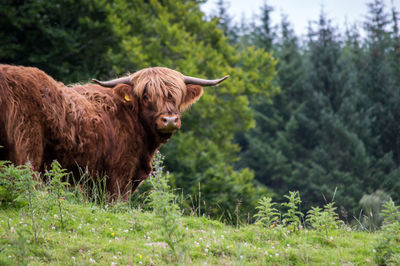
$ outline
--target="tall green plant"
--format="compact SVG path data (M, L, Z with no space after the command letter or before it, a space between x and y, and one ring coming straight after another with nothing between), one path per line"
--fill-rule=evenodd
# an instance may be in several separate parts
M312 209L307 212L306 221L307 222L309 222L311 226L319 232L325 232L325 236L326 240L329 240L329 232L334 229L336 229L339 225L339 218L337 213L336 212L337 207L334 206L335 202L331 202L331 203L325 205L323 211L321 208L317 207L312 207Z
M36 180L38 177L38 173L36 173L31 170L31 166L29 162L27 164L16 166L7 162L2 164L2 168L0 168L0 186L4 187L11 193L13 202L25 206L22 210L24 217L28 217L30 229L30 231L35 241L37 241L39 236L38 221L41 216L40 212L42 207L38 203L37 199L38 195L37 186L40 183Z
M258 201L258 206L255 208L259 211L253 216L257 219L256 222L262 224L267 227L273 227L277 222L278 224L281 213L274 207L277 203L271 202L272 198L268 197L264 197Z
M60 226L63 230L65 227L65 216L67 212L63 203L66 198L67 194L67 188L70 184L64 180L70 174L66 172L66 169L62 169L61 165L57 161L53 161L51 165L51 169L45 173L45 176L48 180L47 184L48 196L53 203L57 206L58 214L56 217L60 220L59 221Z
M294 230L296 230L300 229L302 222L303 214L300 210L299 212L299 207L301 203L300 195L299 191L294 191L296 192L289 191L289 195L285 195L284 197L289 200L286 202L281 203L282 206L287 208L286 213L283 214L283 221L288 225Z
M384 204L383 209L381 214L384 218L384 225L383 225L376 244L376 248L375 260L377 264L382 265L400 265L400 206L396 206L394 202L391 200Z
M180 258L184 259L184 248L181 244L184 237L184 231L179 218L183 215L176 201L177 197L171 190L171 188L168 183L169 173L163 173L163 158L161 153L157 152L153 162L153 171L149 179L152 185L153 190L150 193L148 201L154 212L162 221L161 224L163 237L164 241L168 244L177 263Z

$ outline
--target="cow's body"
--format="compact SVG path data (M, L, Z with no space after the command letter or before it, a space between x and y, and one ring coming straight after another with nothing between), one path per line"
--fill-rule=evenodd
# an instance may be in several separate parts
M113 197L120 195L126 198L132 186L134 190L151 173L153 156L162 143L167 141L174 131L180 128L180 113L201 96L202 90L200 86L185 85L179 72L167 69L155 68L132 77L135 85L119 84L111 88L91 84L68 86L56 81L39 69L34 68L0 65L0 147L0 160L9 160L16 164L23 164L30 161L34 170L43 170L55 159L59 161L63 167L72 170L78 167L87 168L92 175L107 174L107 189ZM172 80L164 77L159 78L165 71L172 76ZM169 120L172 115L174 119L173 126ZM157 88L164 86L164 91ZM156 72L160 69L164 72Z

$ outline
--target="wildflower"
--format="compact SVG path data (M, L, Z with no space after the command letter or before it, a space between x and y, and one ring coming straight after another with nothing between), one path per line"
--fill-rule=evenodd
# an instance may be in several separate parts
M137 263L142 264L142 262L140 261Z
M72 255L72 259L74 262L76 258L73 256Z
M271 229L275 227L275 224L271 224L270 226L270 230Z
M138 257L140 258L144 257L140 254L138 254Z
M204 250L207 254L208 250L206 247Z
M111 236L115 236L115 233L113 232L112 231Z
M277 257L280 255L277 253L274 255Z
M55 230L55 228L56 227L52 226L52 229Z
M288 249L290 246L290 244L287 244Z
M221 235L221 238L224 239L224 235Z
M333 237L331 235L330 240L333 241Z
M11 233L15 233L15 231L14 227L11 227L10 229Z
M129 231L128 230L124 230L124 233L128 233Z
M376 250L375 249L371 250L374 252L372 253L376 253Z
M57 219L58 219L58 215L56 214L54 214L54 218Z
M111 262L111 266L115 266L117 264L115 262Z
M240 259L243 259L243 257L244 256L240 255Z
M28 243L29 245L30 241L29 238L28 240L27 238L26 243Z
M120 239L117 237L115 237L115 240L118 241Z
M91 258L88 260L92 263L96 263L97 262L93 259Z

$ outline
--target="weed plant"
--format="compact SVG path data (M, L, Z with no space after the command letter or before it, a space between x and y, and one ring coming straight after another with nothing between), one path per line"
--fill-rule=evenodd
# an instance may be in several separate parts
M264 197L258 201L259 205L255 208L259 211L253 216L256 218L256 223L264 225L266 227L271 228L277 224L279 222L280 218L280 212L274 207L277 203L271 202L272 198L268 197Z
M292 192L291 190L288 195L283 196L288 199L288 202L281 203L283 204L281 205L287 208L287 212L283 214L283 222L288 225L288 227L292 230L297 230L301 228L303 213L298 210L301 203L300 194L298 191Z
M384 204L381 214L384 218L383 225L379 234L376 246L375 252L375 262L380 265L400 265L400 206L396 206L394 202L391 200Z
M59 220L60 228L63 229L65 228L65 216L68 212L68 211L63 203L66 199L67 194L69 194L67 188L69 187L69 183L64 181L69 174L61 166L57 161L53 161L51 165L51 169L44 174L47 179L47 187L48 193L49 203L55 205L57 209L57 213L53 217Z
M330 231L339 227L340 223L336 210L337 208L333 205L336 203L332 202L325 205L323 209L316 207L312 207L312 209L307 212L306 222L310 223L313 228L319 232L325 232L325 239L329 241L329 235Z
M150 181L153 188L149 196L149 203L156 215L161 218L162 222L161 224L162 228L163 239L171 249L175 262L184 261L185 251L184 246L181 244L184 238L184 229L180 222L180 220L182 213L179 206L176 201L178 197L172 192L168 183L169 173L163 173L163 159L161 154L157 152L154 159L153 166L153 171L150 177Z

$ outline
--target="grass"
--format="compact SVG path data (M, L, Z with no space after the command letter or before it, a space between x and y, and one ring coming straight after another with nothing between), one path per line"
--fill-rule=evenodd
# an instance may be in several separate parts
M0 265L88 265L92 264L105 265L188 265L319 265L323 264L344 265L398 265L400 261L400 208L391 201L386 204L384 214L385 218L382 230L374 232L361 231L350 227L338 220L333 201L322 208L314 208L309 211L304 223L304 215L297 210L301 202L299 192L290 192L287 203L280 204L288 210L282 214L273 207L277 204L265 197L260 200L255 224L228 225L221 222L200 216L195 211L188 216L184 216L167 181L168 174L163 174L160 155L157 155L155 162L156 167L149 181L153 188L148 197L146 210L120 202L109 204L88 199L88 194L80 191L80 186L70 187L61 180L65 173L57 163L52 164L51 170L46 173L47 184L36 180L38 173L31 173L29 165L16 167L4 162L0 162ZM103 196L95 194L95 198Z
M65 229L60 229L58 220L52 216L44 217L38 242L26 233L21 242L17 231L27 227L24 214L13 208L1 209L0 214L0 265L13 265L17 263L28 263L32 265L86 265L92 263L103 265L114 265L140 264L155 265L168 264L177 262L165 242L160 226L163 220L151 212L146 212L128 208L120 212L112 209L103 209L93 206L85 206L67 203L70 219ZM337 265L348 264L373 264L374 244L376 235L372 233L347 231L346 229L338 229L331 232L331 239L327 241L321 239L317 231L304 229L291 233L278 228L266 228L256 225L247 225L238 228L202 217L181 217L179 222L184 226L184 238L182 244L186 247L184 257L179 259L178 263L187 264L187 263L217 265L235 264L240 265L297 264L318 264L333 263ZM26 254L22 259L18 254Z

